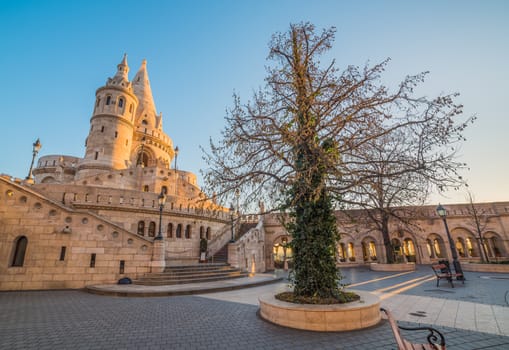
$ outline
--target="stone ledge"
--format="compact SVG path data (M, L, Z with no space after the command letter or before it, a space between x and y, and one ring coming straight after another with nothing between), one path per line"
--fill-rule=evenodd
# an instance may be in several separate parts
M378 324L381 319L380 306L380 299L373 294L367 292L351 290L362 298L360 300L344 304L324 305L302 304L297 304L281 301L275 298L273 293L263 295L259 297L260 306L260 310L259 314L263 319L281 326L298 329L316 331L347 331L367 328Z
M397 263L393 264L375 263L371 263L370 266L370 270L374 271L395 272L415 271L415 263Z
M474 272L483 272L504 273L509 273L509 264L478 264L462 263L461 266L463 271Z

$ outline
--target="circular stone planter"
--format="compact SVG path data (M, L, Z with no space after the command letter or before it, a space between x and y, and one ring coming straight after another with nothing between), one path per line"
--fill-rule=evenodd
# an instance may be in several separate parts
M345 331L361 329L373 326L379 323L381 319L380 306L380 299L373 294L362 291L350 291L359 295L361 300L343 304L322 305L308 304L297 304L281 301L275 298L273 294L266 294L259 297L260 307L260 316L267 321L286 327L304 330L319 331Z
M375 263L371 263L370 266L370 270L374 271L395 272L415 271L415 263L399 263L391 264Z

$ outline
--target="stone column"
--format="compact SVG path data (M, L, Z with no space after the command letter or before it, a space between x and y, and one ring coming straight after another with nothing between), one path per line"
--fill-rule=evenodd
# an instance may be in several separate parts
M154 240L153 245L153 251L151 265L151 271L152 273L156 273L163 272L166 266L165 255L165 244L164 240L160 239L162 240Z

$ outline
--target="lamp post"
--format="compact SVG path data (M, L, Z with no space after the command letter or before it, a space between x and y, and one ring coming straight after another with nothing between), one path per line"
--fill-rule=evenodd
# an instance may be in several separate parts
M234 243L235 242L234 237L234 225L235 213L235 209L232 202L229 211L230 211L231 225L231 238L230 243Z
M447 212L445 208L444 208L440 203L436 209L436 210L438 214L442 219L444 223L449 244L452 255L453 260L453 264L455 271L456 274L460 274L462 275L457 277L458 280L462 280L464 279L462 269L460 263L458 259L458 254L453 240L450 234L448 227L446 218L447 214Z
M175 162L174 166L176 172L177 169L177 161L179 150L178 146L177 145L174 149L175 158Z
M153 239L156 240L161 240L163 239L162 232L162 213L165 203L166 199L166 195L163 189L162 188L161 192L158 197L159 211L159 228L158 235Z
M178 193L178 181L177 164L177 159L179 151L179 149L177 145L174 149L175 159L174 167L175 179L175 195L179 194Z
M33 180L32 173L32 172L34 161L38 153L42 146L42 145L40 142L39 137L33 144L33 154L31 163L28 175L26 178L26 180Z

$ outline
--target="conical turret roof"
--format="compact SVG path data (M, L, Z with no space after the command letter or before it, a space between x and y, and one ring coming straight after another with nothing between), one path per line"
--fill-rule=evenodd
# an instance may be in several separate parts
M129 86L129 82L128 77L129 67L127 61L127 54L124 54L122 61L117 65L117 71L114 77L108 80L108 84L113 84L118 85L122 83L125 83L121 85L124 86Z
M147 121L152 127L157 128L159 123L155 105L152 94L150 83L146 66L148 62L144 59L139 70L138 71L132 81L134 92L138 99L139 103L137 109L137 116Z

